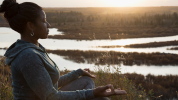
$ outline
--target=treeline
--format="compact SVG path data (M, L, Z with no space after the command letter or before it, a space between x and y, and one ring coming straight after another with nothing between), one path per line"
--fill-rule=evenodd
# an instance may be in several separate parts
M83 14L79 12L72 11L66 12L60 11L57 11L53 12L45 12L47 16L47 21L50 23L58 23L59 26L61 23L70 22L77 22L81 20L82 17L83 19Z
M178 41L176 40L172 41L168 41L162 42L154 42L139 44L133 44L121 46L117 45L107 46L99 46L97 47L108 48L116 48L120 47L129 48L148 48L157 47L170 46L177 46L178 45ZM172 47L171 51L173 49Z
M84 15L80 12L71 11L67 12L59 11L53 11L49 12L46 12L47 18L47 19L49 22L50 23L58 23L58 25L63 24L64 24L67 22L77 22L81 23L86 22L103 22L102 25L113 25L115 24L121 26L127 26L136 25L140 26L141 25L146 26L150 26L154 25L158 26L163 26L178 25L178 13L176 12L171 13L155 14L151 14L143 13L145 14L133 13L124 14L122 13L106 14L88 15Z
M61 56L64 56L65 59L73 61L79 63L93 63L97 65L107 65L118 64L122 64L130 66L137 65L159 65L157 66L166 65L178 65L178 55L176 54L169 54L156 52L150 53L146 53L130 52L126 53L122 52L108 51L109 52L103 51L89 51L71 50L47 50L48 53L52 53L57 54Z
M114 13L108 13L100 12L96 13L93 9L92 13L91 11L87 14L83 14L85 9L82 8L78 10L73 9L58 9L50 10L46 8L44 8L46 12L48 22L51 23L57 23L57 25L61 25L61 24L65 25L67 22L80 23L82 24L84 22L103 22L100 24L105 25L109 25L128 26L163 26L178 25L178 14L176 10L178 8L174 8L174 12L170 10L166 10L165 9L165 13L156 13L153 11L145 10L145 12L143 11L142 10L140 14L139 12L132 13L132 11L125 13L124 12L123 14L124 10L122 10L122 13L114 11ZM3 23L1 22L5 23L5 22L2 16L4 15L2 13L0 16L0 22ZM164 12L164 8L165 7L161 8L160 12ZM85 10L88 10L93 8L89 8ZM100 8L103 9L107 9L107 8ZM159 9L152 7L155 9ZM114 10L115 9L110 9L112 10ZM126 7L125 9L127 9ZM111 8L108 8L109 9Z

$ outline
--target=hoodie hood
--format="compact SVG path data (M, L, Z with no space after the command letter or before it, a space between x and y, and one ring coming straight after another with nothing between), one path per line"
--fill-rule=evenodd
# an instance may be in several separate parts
M46 52L44 47L40 44L39 43L39 47L35 45L32 43L18 39L18 40L9 47L4 55L6 57L6 61L5 61L7 65L11 65L11 62L17 57L19 53L28 48L33 48L40 51L45 52Z

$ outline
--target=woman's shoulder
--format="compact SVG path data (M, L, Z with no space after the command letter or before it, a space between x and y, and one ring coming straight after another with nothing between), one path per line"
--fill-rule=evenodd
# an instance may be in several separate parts
M35 63L37 64L38 63L42 63L42 61L40 57L38 56L37 52L38 51L32 48L28 48L26 49L25 49L19 53L15 58L14 56L14 60L12 60L11 66L12 68L16 68L16 69L20 70L27 67L29 65L31 65Z
M18 54L21 55L31 55L36 54L37 50L33 48L27 48L23 50Z
M32 60L38 57L38 55L42 53L42 52L33 48L27 48L25 49L19 53L17 58L20 59L25 59L23 60L31 58L31 60Z

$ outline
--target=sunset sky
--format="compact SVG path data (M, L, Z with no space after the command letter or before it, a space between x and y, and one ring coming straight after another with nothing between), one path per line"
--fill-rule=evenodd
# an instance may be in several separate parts
M25 2L34 2L43 7L143 7L147 6L145 7L154 6L178 6L178 0L18 0L16 1L20 3ZM0 0L1 1L3 0Z

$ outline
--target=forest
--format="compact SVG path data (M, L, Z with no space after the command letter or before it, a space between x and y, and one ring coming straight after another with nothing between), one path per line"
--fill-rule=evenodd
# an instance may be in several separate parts
M60 39L74 39L83 40L104 39L119 39L130 38L151 37L156 37L169 36L178 35L178 7L141 7L143 8L137 7L133 8L131 7L125 8L119 7L117 8L43 8L45 12L47 17L47 21L52 25L50 26L58 29L58 30L63 32L63 35L59 35L49 36L49 38ZM8 26L8 25L3 18L3 15L0 15L0 26Z
M47 20L56 28L60 31L64 32L64 35L61 35L49 36L49 38L60 39L77 39L81 40L106 39L115 39L130 38L151 37L157 37L168 36L177 35L178 31L177 26L178 28L178 14L175 9L177 9L178 8L174 8L174 10L165 10L167 8L161 7L156 9L163 9L161 10L150 11L134 12L133 14L132 10L129 12L124 12L126 8L121 12L116 11L112 13L111 14L112 10L108 13L98 12L100 11L91 13L93 11L82 13L77 11L81 11L82 10L70 11L51 11L46 11L47 16ZM95 8L90 8L93 9Z

